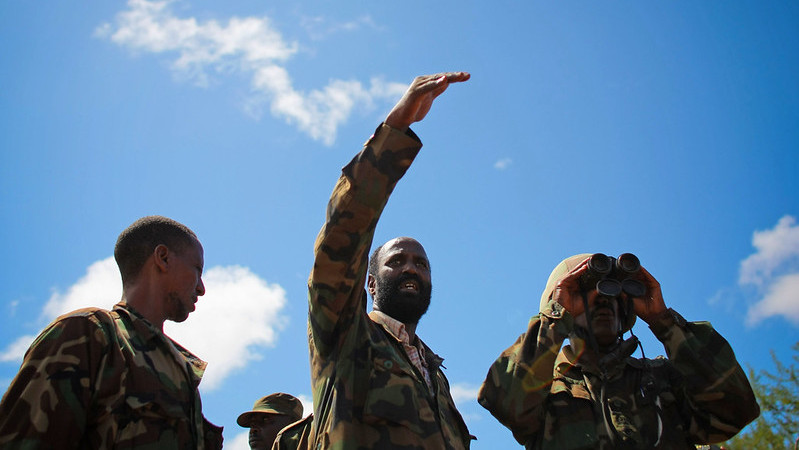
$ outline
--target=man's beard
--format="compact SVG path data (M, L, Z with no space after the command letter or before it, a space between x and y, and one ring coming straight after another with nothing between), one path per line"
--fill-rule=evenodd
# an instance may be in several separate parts
M428 283L424 283L419 277L409 274L401 275L401 276L394 281L376 278L376 293L374 297L375 309L376 309L401 322L406 323L417 323L426 312L430 304L432 285ZM415 293L411 292L401 292L399 287L409 280L413 280L417 283L419 291Z

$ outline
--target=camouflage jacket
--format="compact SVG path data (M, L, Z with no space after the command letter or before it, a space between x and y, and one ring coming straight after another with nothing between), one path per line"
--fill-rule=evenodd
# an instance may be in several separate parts
M669 358L637 359L629 357L634 348L623 354L612 354L598 362L590 360L591 352L582 353L587 343L571 334L571 345L560 348L573 329L573 317L558 304L550 301L544 311L530 320L528 329L511 347L504 351L492 366L480 390L478 401L512 432L517 441L531 449L696 449L694 445L722 441L734 435L759 415L759 408L746 376L737 362L730 346L707 322L688 323L675 312L650 328L663 344Z
M306 450L310 448L309 442L313 418L313 413L306 417L289 425L281 430L276 437L272 450Z
M412 132L403 133L382 124L359 154L344 168L329 202L326 221L315 243L315 262L309 281L309 341L314 402L313 449L463 449L469 447L470 436L449 392L449 384L441 368L442 359L426 348L428 365L433 384L432 392L419 372L410 362L401 343L380 325L373 322L366 313L367 294L364 288L367 271L368 254L378 219L395 185L409 167L422 145Z
M20 370L0 403L0 449L152 449L221 449L222 429L207 422L202 415L198 386L206 364L159 331L129 306L119 302L111 311L94 308L81 309L58 318L39 335L26 353Z

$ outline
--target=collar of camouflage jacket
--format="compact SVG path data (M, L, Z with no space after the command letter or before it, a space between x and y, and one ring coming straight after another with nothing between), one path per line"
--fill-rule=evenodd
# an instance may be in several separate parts
M127 316L132 324L136 332L148 345L159 346L166 349L174 358L180 367L182 367L191 380L193 387L196 389L200 382L207 366L207 363L157 329L145 318L133 308L124 302L121 302L115 305L113 309L119 313Z

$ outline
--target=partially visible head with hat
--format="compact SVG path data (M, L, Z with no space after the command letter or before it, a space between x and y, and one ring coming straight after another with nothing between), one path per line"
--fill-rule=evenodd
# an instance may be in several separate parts
M302 418L303 414L303 406L299 399L289 394L283 393L274 393L261 398L255 402L252 409L239 415L237 422L241 427L250 428L249 444L252 450L270 449L279 431L286 426Z

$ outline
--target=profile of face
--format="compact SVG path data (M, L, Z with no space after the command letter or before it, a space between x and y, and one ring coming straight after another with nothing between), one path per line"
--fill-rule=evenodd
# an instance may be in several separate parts
M253 419L246 425L250 428L249 435L249 445L252 450L270 450L279 432L284 428L293 422L290 416L281 414L261 413L253 416Z
M190 313L194 311L198 297L204 295L205 289L202 279L202 275L204 264L203 249L201 244L195 240L192 244L188 245L181 251L169 251L170 258L166 305L166 319L176 322L184 322Z
M385 243L376 257L379 258L375 274L369 276L368 289L374 300L373 308L378 310L403 323L417 323L427 310L430 303L432 288L430 266L425 250L419 242L410 238L397 238Z
M587 311L575 317L575 324L589 330L588 323L590 319L591 329L599 346L606 347L613 345L617 342L619 333L621 329L621 324L619 316L619 302L625 294L623 292L619 298L606 296L599 294L596 290L592 290L587 293L587 298L589 307Z

